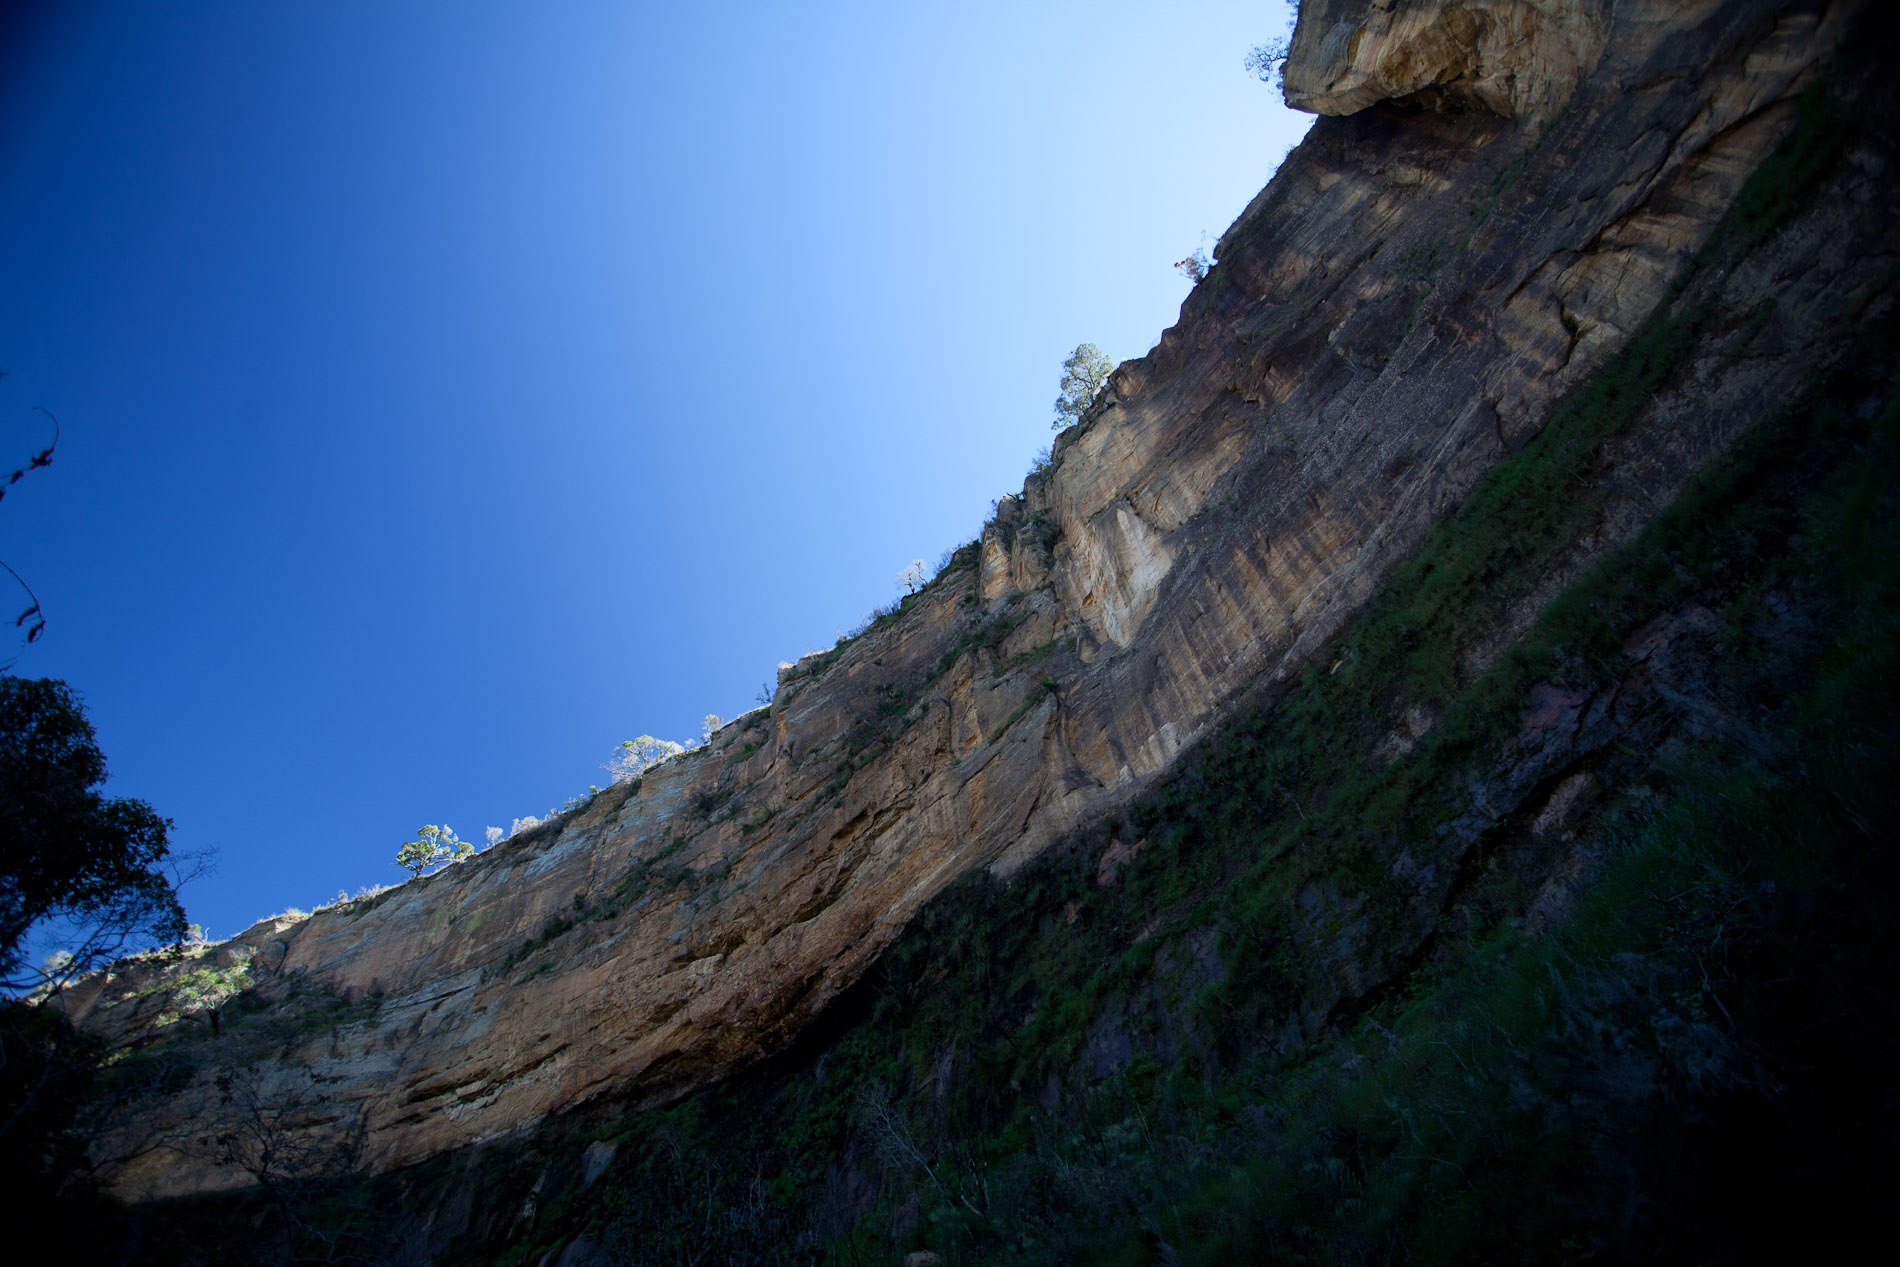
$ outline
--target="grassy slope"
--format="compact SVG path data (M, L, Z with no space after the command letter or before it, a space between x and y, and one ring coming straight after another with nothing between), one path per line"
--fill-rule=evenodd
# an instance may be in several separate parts
M1691 301L1652 319L1625 353L1484 483L1342 641L1339 672L1315 672L1280 706L1235 722L1113 833L1148 841L1115 891L1092 884L1102 838L1039 862L1005 889L974 879L936 905L885 959L866 1014L807 1066L740 1082L625 1126L623 1163L589 1199L628 1252L792 1262L810 1255L785 1239L842 1156L882 1185L870 1212L830 1249L844 1261L880 1261L925 1244L955 1261L1226 1261L1256 1254L1327 1259L1571 1258L1605 1251L1751 1257L1771 1229L1760 1214L1874 1175L1856 1164L1880 1125L1842 1103L1841 1085L1880 1105L1891 1082L1893 952L1881 920L1891 879L1895 621L1891 406L1871 423L1853 410L1872 391L1889 399L1900 358L1888 330L1547 612L1531 634L1474 683L1458 681L1457 654L1591 522L1604 493L1582 480L1692 346L1708 309ZM1289 928L1296 896L1318 883L1366 897L1352 914L1397 929L1408 917L1386 879L1395 854L1438 848L1438 827L1467 809L1461 774L1499 747L1533 683L1602 686L1624 671L1623 638L1652 617L1695 602L1722 614L1730 647L1721 690L1767 716L1757 735L1674 760L1622 753L1592 836L1609 858L1591 894L1556 936L1527 938L1513 920L1529 896L1513 871L1479 866L1436 939L1368 1009L1289 1049L1289 1028L1314 970ZM1838 129L1814 100L1797 137L1754 180L1700 266L1711 270L1761 241L1838 153ZM1390 769L1367 760L1399 698L1444 716L1428 743ZM1803 666L1759 626L1765 594L1830 632L1823 659ZM1126 1036L1135 1054L1107 1078L1089 1078L1095 1049ZM1196 970L1199 929L1217 930L1223 974ZM722 1218L698 1217L713 1192Z

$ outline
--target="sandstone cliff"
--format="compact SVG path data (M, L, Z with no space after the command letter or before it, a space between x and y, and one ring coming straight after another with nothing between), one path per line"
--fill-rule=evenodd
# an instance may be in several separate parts
M1057 840L1138 796L1231 709L1273 693L1303 670L1494 461L1535 437L1557 402L1620 351L1701 249L1753 169L1797 124L1797 100L1859 8L1851 3L1307 0L1285 74L1289 101L1326 116L1219 242L1217 265L1149 356L1118 368L1100 413L1061 438L1053 470L1032 479L938 581L858 638L783 670L774 704L726 726L709 745L466 863L374 899L257 927L181 966L125 965L73 993L71 1015L130 1048L150 1075L101 1108L95 1151L125 1197L173 1196L252 1183L212 1145L220 1123L263 1101L296 1109L272 1119L304 1146L377 1172L501 1136L597 1097L663 1103L782 1047L863 973L931 898L974 869L1010 874ZM1844 164L1827 197L1748 261L1698 281L1727 316L1688 375L1694 395L1659 395L1614 447L1603 516L1573 546L1543 597L1637 530L1707 461L1830 355L1894 247L1883 159ZM179 985L210 967L247 968L248 988L214 1040ZM1537 614L1534 595L1475 657L1494 654Z

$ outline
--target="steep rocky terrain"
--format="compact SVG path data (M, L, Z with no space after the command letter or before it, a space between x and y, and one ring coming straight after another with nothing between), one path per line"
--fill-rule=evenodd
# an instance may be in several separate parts
M1095 412L930 586L859 636L781 670L776 700L678 758L476 858L378 897L260 926L186 961L129 963L73 992L68 1013L125 1050L88 1117L92 1154L112 1192L133 1201L268 1188L290 1216L286 1183L381 1174L430 1197L399 1220L411 1259L456 1244L588 1251L654 1232L636 1205L608 1223L534 1211L611 1171L623 1137L675 1119L652 1111L712 1085L780 1125L789 1085L823 1085L842 1032L896 1044L832 1110L831 1143L778 1161L786 1192L706 1188L761 1243L841 1235L891 1194L855 1190L871 1174L928 1173L890 1237L913 1239L923 1205L1002 1223L942 1173L988 1173L925 1148L894 1103L953 1105L977 1083L1057 1119L1146 1068L1220 1070L1295 1055L1361 1014L1372 1019L1453 941L1502 922L1533 941L1569 923L1613 850L1594 825L1681 752L1721 742L1763 754L1793 742L1769 720L1808 683L1840 587L1765 579L1796 544L1698 556L1667 511L1832 379L1858 366L1841 436L1891 410L1884 348L1900 241L1883 31L1856 3L1306 0L1284 77L1289 101L1324 116L1218 244L1218 263L1149 356L1120 366ZM1795 515L1860 441L1776 450L1785 485L1695 494L1711 516ZM986 1100L945 1151L1017 1121ZM1743 672L1723 657L1746 632L1781 670ZM795 1227L784 1206L800 1194L824 1207ZM469 1205L466 1175L506 1197ZM1137 1219L1137 1242L1158 1256L1163 1234Z

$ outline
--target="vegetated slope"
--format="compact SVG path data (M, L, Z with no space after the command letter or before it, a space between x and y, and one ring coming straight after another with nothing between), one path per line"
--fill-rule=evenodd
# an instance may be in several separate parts
M1473 1165L1518 1166L1516 1130L1554 1111L1534 997L1521 1036L1431 1037L1444 1015L1401 1004L1505 987L1584 925L1564 912L1641 850L1642 813L1697 812L1668 756L1685 739L1738 779L1811 741L1786 702L1827 679L1801 673L1802 649L1892 604L1828 562L1829 481L1861 478L1856 549L1883 540L1889 497L1868 424L1890 395L1884 326L1893 252L1890 113L1863 70L1793 97L1845 19L1803 6L1729 4L1686 13L1626 7L1564 115L1518 129L1492 115L1383 107L1324 121L1222 243L1222 261L1153 356L1118 371L1109 410L1067 440L1057 470L987 530L981 551L882 628L784 676L779 703L700 758L598 802L542 835L382 902L260 935L234 1022L162 1035L126 1064L124 1114L103 1119L101 1151L157 1146L118 1172L129 1191L177 1191L252 1178L278 1199L277 1250L302 1237L534 1260L547 1251L805 1258L833 1237L932 1243L945 1255L1068 1261L1095 1249L1219 1255L1222 1237L1380 1254L1379 1228L1419 1251L1519 1214L1509 1185L1446 1186ZM1806 385L1832 404L1833 427L1703 476L1712 511L1664 517L1601 572L1590 570L1750 428L1776 419ZM1476 1133L1352 1099L1448 1043L1473 1084L1432 1091ZM1673 946L1627 901L1601 917L1656 967L1602 984L1637 1011L1679 984ZM307 1186L337 1162L385 1166L513 1129L605 1092L620 1099L350 1190ZM1752 676L1709 649L1753 632L1738 607L1770 582L1793 631L1758 639L1789 667ZM856 981L811 1049L663 1112L633 1113L779 1046ZM1579 1146L1571 1202L1540 1207L1597 1238L1636 1233L1587 1216L1604 1168ZM1817 519L1794 548L1691 533L1725 514L1734 526ZM1743 1066L1681 1015L1709 1078ZM80 1011L108 1028L137 1005L107 986ZM1640 1095L1574 1127L1586 1136L1652 1111ZM1806 590L1773 572L1775 550L1815 565ZM1403 567L1442 506L1463 505ZM1735 198L1757 158L1793 137ZM208 1207L229 1218L265 1194Z

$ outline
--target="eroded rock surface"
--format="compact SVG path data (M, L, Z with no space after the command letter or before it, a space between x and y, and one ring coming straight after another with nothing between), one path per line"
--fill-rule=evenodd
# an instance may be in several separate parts
M1788 3L1627 4L1308 0L1286 74L1289 99L1328 114L1223 238L1217 266L1149 356L1119 367L1098 415L1063 438L1055 467L1001 507L976 548L889 621L782 672L775 704L726 726L710 744L480 857L372 900L258 926L185 966L125 965L70 998L74 1017L132 1047L151 1072L102 1109L96 1154L127 1197L182 1194L251 1182L217 1138L243 1116L351 1164L381 1170L522 1129L549 1113L605 1093L657 1104L780 1047L861 974L923 903L972 868L1005 872L1147 787L1226 710L1299 672L1496 458L1536 433L1554 402L1621 349L1795 118L1795 101L1856 6ZM1878 156L1868 156L1751 265L1715 279L1725 313L1747 313L1698 374L1694 409L1662 396L1620 443L1613 511L1567 564L1573 571L1629 535L1756 414L1832 350L1827 330L1861 301L1891 236ZM215 1040L178 983L216 963L250 966L252 1010L229 1005Z
M1624 29L1637 24L1694 25L1694 9L1715 10L1720 0L1698 4L1662 0L1614 5L1608 0L1323 0L1302 5L1284 80L1288 103L1319 114L1346 115L1384 100L1409 99L1427 106L1475 105L1502 116L1542 122L1568 103L1580 80L1594 69L1609 34L1611 8Z

